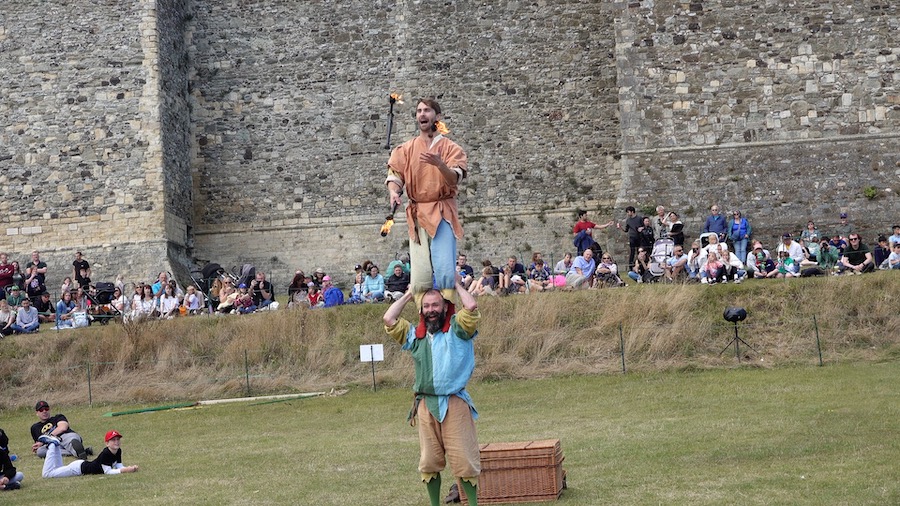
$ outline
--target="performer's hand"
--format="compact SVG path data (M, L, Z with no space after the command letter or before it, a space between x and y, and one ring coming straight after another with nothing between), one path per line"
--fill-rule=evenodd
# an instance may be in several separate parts
M390 203L391 207L395 206L395 205L399 207L401 204L401 198L400 194L392 192L391 191L390 199Z
M442 159L439 154L435 153L427 152L420 155L420 161L429 164L434 165L442 169L446 170L450 169L446 165Z

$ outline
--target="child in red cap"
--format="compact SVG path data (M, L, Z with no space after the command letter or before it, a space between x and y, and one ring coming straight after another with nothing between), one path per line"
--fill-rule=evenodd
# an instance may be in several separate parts
M48 445L47 455L44 464L42 474L43 478L54 478L76 476L87 474L115 474L137 472L139 469L137 465L125 467L122 463L122 453L120 445L122 435L113 429L106 433L105 439L106 447L94 461L76 460L67 465L63 465L62 457L59 447L60 441L57 437L47 434L41 435L38 440Z

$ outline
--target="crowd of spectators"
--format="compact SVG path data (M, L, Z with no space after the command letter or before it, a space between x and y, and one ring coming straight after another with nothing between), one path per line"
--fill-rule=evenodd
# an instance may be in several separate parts
M684 225L677 214L658 205L655 216L641 216L633 206L626 207L624 223L611 220L599 225L590 221L585 211L579 211L572 233L576 254L567 253L555 264L547 263L540 252L534 252L527 267L514 256L498 267L485 258L476 272L465 254L458 255L457 268L464 287L475 296L498 296L573 289L627 286L623 278L639 283L658 281L697 281L704 284L739 283L746 279L789 278L828 275L856 275L880 269L900 269L900 225L893 225L891 235L879 235L871 249L842 212L831 231L824 233L810 220L800 233L784 232L773 249L754 238L750 221L737 209L726 217L720 214L718 205L712 205L699 235L686 249ZM165 319L202 313L221 314L246 314L279 308L274 287L262 271L245 279L220 272L203 284L180 285L166 272L160 272L153 282L132 283L128 289L119 277L114 283L93 283L91 267L80 251L75 253L70 276L66 276L54 301L45 283L48 267L35 250L23 269L18 261L10 261L6 253L0 253L0 336L37 332L43 323L56 329L76 328L118 317L130 320ZM355 266L354 280L346 295L320 267L309 275L298 269L287 288L288 308L321 308L347 304L393 302L407 291L410 281L409 255L402 254L388 264L385 273L369 259ZM624 270L593 238L593 230L613 227L627 236L630 256ZM662 238L666 248L661 256L657 250Z

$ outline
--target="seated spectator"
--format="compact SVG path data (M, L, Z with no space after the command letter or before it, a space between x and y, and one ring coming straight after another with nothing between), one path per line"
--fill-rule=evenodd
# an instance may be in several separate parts
M673 256L667 259L664 267L667 280L675 282L674 281L687 277L688 269L687 271L688 256L684 254L683 246L679 245L675 245L673 249Z
M701 243L698 239L692 242L691 247L687 255L688 258L686 268L689 278L693 280L697 280L701 278L700 274L702 269L703 261L705 261L705 256L703 256L704 251L701 247ZM706 276L702 276L704 280Z
M526 270L523 264L517 262L517 256L509 256L508 260L506 265L510 268L511 274L517 274L521 276L526 276Z
M572 254L567 251L564 255L563 259L558 262L554 268L553 274L567 274L571 268L573 260Z
M128 297L123 294L122 290L119 286L115 286L110 302L110 303L115 310L122 314L124 314L130 310L130 306Z
M474 282L472 284L469 291L473 296L492 295L496 295L496 291L497 285L494 276L493 268L489 265L484 267L481 272L481 276Z
M396 264L393 269L393 273L385 281L385 297L391 301L401 298L408 289L410 281L410 275L408 272L404 271L402 265Z
M386 272L390 273L394 273L394 267L399 265L408 276L410 273L410 259L407 253L400 254L398 259L391 262L389 264Z
M15 324L17 311L10 307L6 299L0 299L0 336L7 336L13 334L14 330L11 326Z
M341 290L333 285L330 275L323 278L323 286L322 297L324 301L324 308L332 307L344 304L344 295Z
M310 308L315 308L324 307L324 300L321 292L314 282L311 282L308 286L308 291L307 298L308 304Z
M706 276L707 284L714 284L718 282L727 283L725 276L725 268L723 262L720 261L718 255L715 251L710 251L708 254L706 263L704 269L706 272Z
M827 239L822 239L819 245L817 257L817 265L814 267L809 267L801 270L801 277L828 275L834 272L835 267L839 259L839 253L837 248L831 246Z
M640 283L648 282L652 281L653 277L650 271L650 266L651 262L649 250L640 245L637 251L637 255L632 270L628 272L628 275L631 279Z
M529 273L528 288L530 291L539 292L548 290L553 288L553 284L552 275L549 269L544 263L543 259L538 258Z
M803 252L803 259L800 263L801 268L805 266L816 265L815 261L808 246L802 238L797 241L800 246Z
M845 273L860 274L864 272L870 272L874 271L874 260L868 246L863 243L859 234L851 232L849 236L849 245L845 248L838 265L839 273L843 274Z
M254 297L249 287L245 284L240 284L238 288L238 294L235 299L234 304L234 309L230 312L241 314L249 314L254 312L257 308L254 302Z
M892 251L888 258L888 265L889 269L900 269L900 242L895 242L891 244Z
M813 221L809 220L801 235L800 239L804 241L808 248L809 252L809 260L813 261L817 261L817 257L822 238L817 229Z
M57 330L69 328L73 328L73 320L76 309L76 305L72 299L72 295L70 291L62 292L62 298L57 302L55 314L56 328Z
M312 281L315 285L321 289L325 275L326 275L325 270L320 267L315 269L312 277ZM365 272L369 272L370 269L365 271Z
M509 277L509 281L506 290L508 294L522 294L527 293L527 283L526 279L519 274L513 274Z
M384 278L379 272L378 267L373 265L370 269L369 274L364 280L363 295L364 300L369 303L376 302L380 302L384 300L385 284Z
M590 287L592 277L596 267L596 263L593 257L593 251L587 248L582 254L574 259L572 267L566 276L566 286L573 289L586 288Z
M223 285L219 293L220 301L216 309L217 313L230 313L235 307L235 302L239 294L236 287L234 287L234 282L229 278L225 278L223 281Z
M775 270L769 275L774 274L776 278L786 278L799 277L799 266L790 255L790 253L786 250L782 250L778 252L778 258Z
M839 236L836 235L830 239L829 244L838 250L839 254L843 254L844 249L847 247L847 241Z
M21 292L20 288L16 285L12 285L14 286L9 287L9 294L6 299L8 303L11 307L16 309L21 306L22 301L27 298L25 294Z
M891 245L893 252L893 245L900 243L900 225L893 225L892 229L893 233L888 239Z
M803 248L795 241L794 241L791 233L786 232L782 236L782 241L776 249L776 253L786 251L791 258L794 265L799 266L805 258Z
M21 301L21 305L18 309L15 323L10 327L17 333L34 333L38 331L40 324L36 308L32 307L30 299L26 298Z
M272 283L266 280L266 276L264 272L258 271L255 278L251 283L249 288L253 299L253 304L256 309L261 309L266 308L272 304L275 300L274 289Z
M348 302L350 304L357 304L365 302L363 293L364 285L364 277L362 272L357 272L355 278L354 284L353 284Z
M202 303L194 285L188 285L186 293L182 302L182 306L185 314L195 315L201 313Z
M49 292L43 291L40 296L33 300L34 307L38 312L40 323L55 323L56 319L55 312L55 306L51 301Z
M163 286L163 292L159 297L159 313L161 319L171 319L178 315L179 313L178 309L180 304L172 286L169 283Z
M298 269L288 287L288 292L289 300L288 307L290 308L296 305L303 306L307 306L307 293L308 287L305 275L303 271Z
M467 264L467 256L464 254L459 254L457 260L457 271L459 271L462 284L468 290L474 280L474 271L472 267Z
M91 303L88 297L86 292L83 287L77 287L74 294L73 299L77 307L78 312L90 312Z
M764 249L762 245L759 241L754 241L753 248L748 254L745 264L750 276L756 279L762 279L767 277L769 273L775 270L775 264L772 260L768 251Z
M888 240L884 235L880 235L877 240L878 244L873 250L873 260L876 267L880 269L888 269L887 259L891 252Z
M843 240L848 240L849 236L855 232L854 227L848 223L848 217L847 213L840 213L839 219L839 223L835 229L835 234Z
M484 259L481 266L490 268L494 282L493 285L494 289L498 288L500 281L500 269L493 265L489 259Z
M624 281L618 276L618 268L610 253L602 253L600 262L595 270L594 288L613 287L619 287L625 285Z
M507 295L511 292L509 290L511 275L512 277L511 269L508 265L504 265L501 269L499 280L499 284L498 293L501 295Z

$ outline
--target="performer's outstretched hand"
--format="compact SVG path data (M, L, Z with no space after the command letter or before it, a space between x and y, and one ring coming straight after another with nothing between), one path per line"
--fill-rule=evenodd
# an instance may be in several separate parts
M420 161L429 164L434 165L443 170L449 170L449 168L442 159L439 154L430 152L420 154Z

